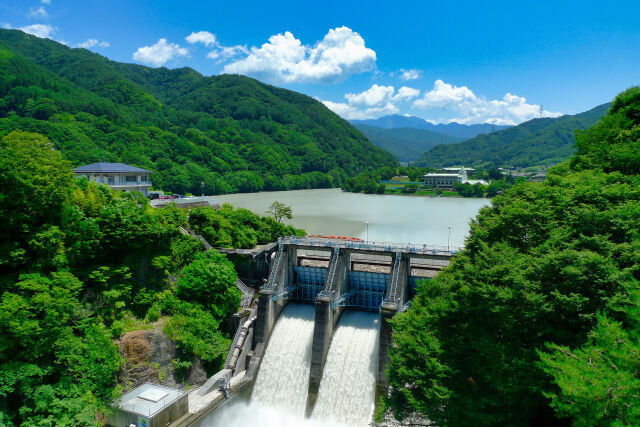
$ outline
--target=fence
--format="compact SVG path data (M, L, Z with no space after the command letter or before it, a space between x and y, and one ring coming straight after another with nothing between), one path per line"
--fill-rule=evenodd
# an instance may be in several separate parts
M394 252L399 251L420 254L429 254L449 256L454 255L462 249L461 247L451 246L387 242L363 241L351 241L342 239L303 237L286 237L279 240L284 244L289 244L305 246L312 246L338 248L357 249L386 252Z

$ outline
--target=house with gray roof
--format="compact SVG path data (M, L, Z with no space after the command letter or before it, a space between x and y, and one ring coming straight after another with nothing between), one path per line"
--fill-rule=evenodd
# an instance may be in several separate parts
M117 190L128 192L133 191L137 191L147 196L151 185L150 175L154 172L148 170L121 163L106 163L101 162L80 166L74 170L76 177L85 177L91 181L101 184L105 184Z

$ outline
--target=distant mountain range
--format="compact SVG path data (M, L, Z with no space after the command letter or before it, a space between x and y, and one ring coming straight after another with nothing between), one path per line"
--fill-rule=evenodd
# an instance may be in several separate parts
M596 107L588 111L575 115L567 115L556 118L543 118L530 120L519 125L489 134L480 135L459 143L438 145L428 150L416 164L436 167L463 164L469 166L480 167L490 165L524 167L540 165L548 165L565 160L574 153L574 136L575 130L588 128L595 124L606 112L611 104L607 103Z
M407 128L422 129L456 138L468 139L484 133L488 133L508 128L509 126L494 125L489 123L481 124L467 125L454 122L446 124L433 124L423 119L414 116L392 115L388 115L377 119L361 120L351 120L350 122L355 125L365 125L372 126L384 129Z
M399 160L403 162L411 162L417 160L426 151L439 144L446 144L460 142L466 138L455 137L423 129L406 127L389 129L372 126L364 124L355 123L354 126L368 137L367 138L377 146L386 150L392 154Z

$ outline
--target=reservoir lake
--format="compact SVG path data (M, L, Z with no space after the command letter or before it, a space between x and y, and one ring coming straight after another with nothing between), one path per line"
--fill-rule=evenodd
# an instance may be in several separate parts
M405 196L389 195L373 195L344 192L338 189L306 190L233 194L208 197L211 202L228 203L236 207L246 208L260 215L266 215L270 205L276 200L292 207L293 218L284 222L303 229L309 234L336 235L355 237L367 240L367 227L369 241L435 245L448 245L449 227L451 225L450 246L462 246L469 231L469 223L477 214L481 208L490 204L490 199Z

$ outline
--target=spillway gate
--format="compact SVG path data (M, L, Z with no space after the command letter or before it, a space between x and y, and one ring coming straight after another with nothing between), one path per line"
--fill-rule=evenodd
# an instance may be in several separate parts
M413 296L419 280L432 278L439 270L448 265L459 249L454 247L346 241L321 238L306 238L291 237L279 239L277 252L274 253L267 282L260 288L257 315L253 336L253 346L258 357L264 352L271 332L280 313L288 302L293 301L315 305L315 317L309 392L311 407L317 394L324 365L334 329L344 309L360 310L381 313L377 383L380 390L385 390L388 385L384 371L388 360L388 351L391 344L391 328L389 321L397 311L405 309Z

